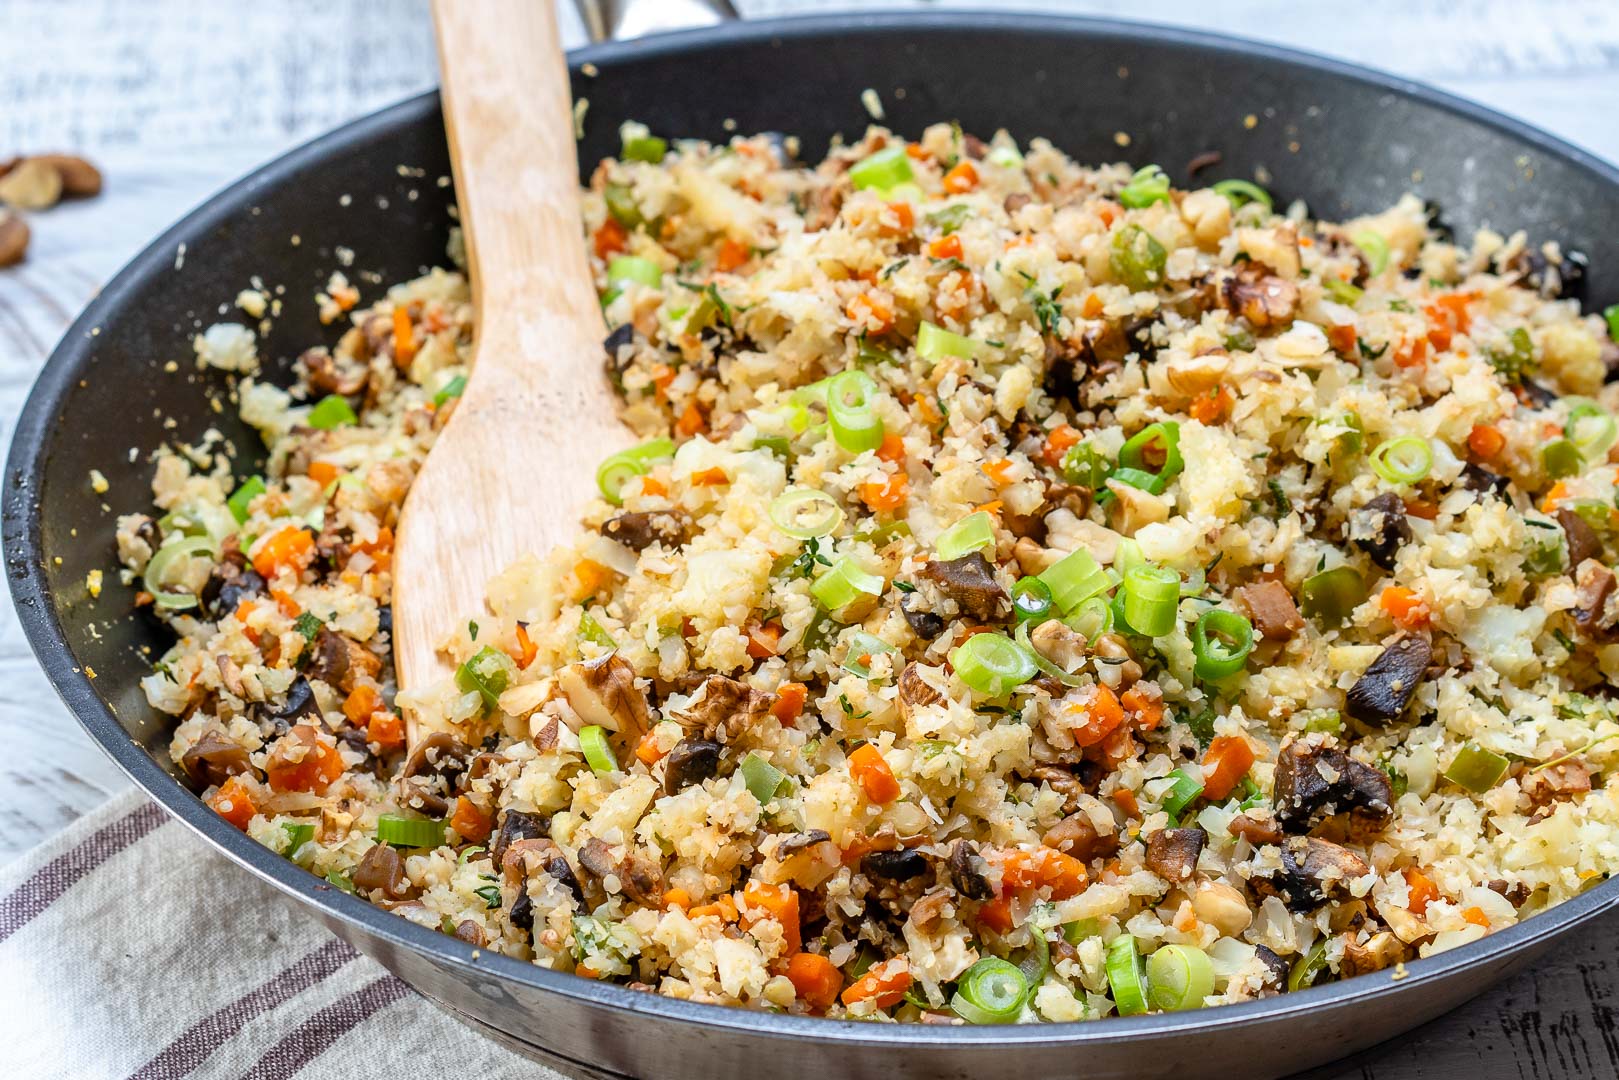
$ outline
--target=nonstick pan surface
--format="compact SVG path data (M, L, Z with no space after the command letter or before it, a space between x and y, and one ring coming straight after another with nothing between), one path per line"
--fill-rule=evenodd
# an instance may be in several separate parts
M1061 1075L1112 1077L1278 1076L1388 1039L1464 1001L1616 903L1619 884L1610 882L1523 924L1407 968L1217 1010L1065 1025L948 1028L825 1021L692 1004L572 977L475 950L335 890L236 832L176 780L165 753L166 723L147 706L137 683L168 643L159 623L129 613L133 594L108 572L99 600L87 594L86 572L111 567L114 517L148 507L152 448L217 428L250 458L258 438L234 418L226 377L195 371L189 342L252 277L282 287L283 311L259 346L272 378L290 379L291 359L320 337L314 295L341 261L367 298L446 259L449 168L436 96L428 94L344 127L251 174L175 225L118 275L72 327L42 372L16 429L5 480L4 539L11 589L31 644L59 693L92 736L157 801L233 860L298 900L340 935L470 1023L569 1073L670 1078ZM1296 52L1188 32L1095 20L955 13L914 16L827 17L740 24L574 53L574 94L589 101L580 156L585 171L616 148L619 121L636 118L662 134L723 139L733 130L797 133L813 161L837 133L856 137L869 120L859 95L877 90L892 128L914 136L928 123L951 119L984 136L1003 126L1021 141L1045 136L1080 161L1157 162L1183 183L1187 161L1210 150L1223 156L1201 179L1261 177L1282 200L1301 198L1326 219L1382 208L1409 189L1433 201L1443 221L1464 238L1483 225L1554 241L1590 256L1584 302L1599 307L1619 300L1619 170L1547 135L1419 85ZM92 467L112 483L104 495L90 489Z

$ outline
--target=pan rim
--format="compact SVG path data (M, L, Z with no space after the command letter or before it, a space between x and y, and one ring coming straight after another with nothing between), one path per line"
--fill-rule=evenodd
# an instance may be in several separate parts
M23 406L11 443L3 499L3 533L13 602L30 647L59 696L92 738L149 797L238 866L346 927L465 975L494 976L592 1008L608 1008L718 1031L766 1035L776 1040L834 1042L873 1047L1012 1049L1029 1045L1128 1044L1199 1032L1213 1024L1253 1028L1391 993L1404 994L1490 960L1508 961L1619 905L1619 882L1609 881L1540 915L1459 948L1409 963L1399 981L1355 978L1256 1001L1221 1006L1217 1014L1179 1013L1007 1027L888 1025L795 1016L684 1001L583 979L500 955L484 955L454 938L426 929L331 887L261 846L211 812L128 734L69 653L41 554L41 524L34 495L45 467L44 438L57 421L97 324L121 308L124 295L171 262L177 245L252 207L255 195L358 141L437 113L436 89L367 115L290 150L222 189L177 221L124 267L75 321L49 356ZM1619 188L1619 166L1517 119L1422 83L1290 47L1148 23L1104 18L967 11L804 16L746 22L576 50L568 56L573 70L592 62L608 76L614 63L691 54L706 47L768 44L773 39L860 35L900 30L920 35L959 32L1035 32L1184 47L1309 69L1442 110L1522 142Z

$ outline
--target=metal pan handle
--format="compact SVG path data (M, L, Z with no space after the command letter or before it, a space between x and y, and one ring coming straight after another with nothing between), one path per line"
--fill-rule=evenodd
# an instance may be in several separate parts
M738 19L739 15L730 0L574 0L592 42L630 39L660 32L709 26Z

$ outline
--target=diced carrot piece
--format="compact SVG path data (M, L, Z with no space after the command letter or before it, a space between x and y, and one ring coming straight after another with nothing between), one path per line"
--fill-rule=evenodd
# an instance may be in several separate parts
M232 775L207 800L208 805L218 814L237 828L245 832L256 811L251 795L244 783Z
M693 918L708 916L716 916L728 923L737 921L738 915L737 905L729 894L721 894L712 903L691 907L687 914Z
M1122 215L1122 207L1108 201L1103 201L1097 206L1096 213L1105 226L1110 227Z
M1409 516L1416 517L1431 521L1437 519L1439 508L1436 504L1427 500L1415 497L1407 497L1402 500L1405 512Z
M604 259L615 253L624 251L627 245L628 234L624 227L610 216L596 231L593 238L594 246L597 256Z
M693 486L723 486L730 483L730 478L722 467L712 467L695 472L691 475L690 482Z
M1120 724L1100 743L1100 754L1102 763L1110 770L1116 768L1122 763L1135 755L1138 747L1130 725Z
M358 727L368 722L371 716L381 705L381 697L375 688L367 684L359 684L346 698L343 705L343 711L350 723Z
M343 774L344 766L339 752L332 746L321 740L311 725L299 724L273 746L266 760L266 778L271 789L277 792L300 791L321 793ZM303 748L302 754L294 758L300 744Z
M979 184L979 177L976 169L970 160L962 160L944 175L943 184L945 191L951 194L962 194L973 190Z
M661 481L649 475L644 475L639 478L640 484L640 494L648 496L664 496L668 494L668 489Z
M835 1002L843 984L842 974L827 958L818 954L800 952L789 957L786 968L786 976L793 984L798 997L817 1011L824 1011Z
M783 927L784 944L789 955L801 950L801 933L799 899L795 890L788 884L770 884L751 878L744 888L742 894L746 907L763 909ZM744 929L753 921L745 919Z
M872 481L861 484L860 496L865 505L873 511L888 511L896 509L904 505L908 498L908 476L901 471L889 475L886 481Z
M520 669L525 669L532 664L537 656L538 647L527 632L527 624L520 621L516 624L515 635L518 647L518 654L513 657Z
M491 816L467 796L459 796L450 819L450 826L464 839L474 843L481 843L488 838L492 825Z
M637 759L650 767L664 756L659 747L655 732L649 732L638 741L635 752Z
M405 744L404 724L401 717L396 713L380 711L372 714L367 727L367 741L378 746L384 752L399 749Z
M929 257L937 259L961 259L963 255L963 250L959 235L953 233L946 236L938 238L930 242L927 249Z
M693 436L703 431L706 427L706 419L694 400L688 403L675 425L678 433L684 436Z
M902 201L887 204L884 218L891 218L897 227L889 226L886 220L881 222L883 232L893 234L909 234L914 230L915 222L914 212L908 203Z
M918 143L908 143L905 148L906 155L915 160L926 160L929 156L928 152Z
M846 305L845 312L848 317L856 326L865 331L878 334L885 333L894 326L894 314L892 308L879 297L867 292L856 296Z
M276 602L278 609L288 618L297 618L301 613L302 609L290 593L284 590L272 589L271 596Z
M1467 440L1470 451L1479 458L1491 459L1501 453L1505 446L1505 436L1494 426L1481 424L1473 426Z
M1489 928L1490 922L1488 916L1478 906L1470 906L1462 911L1462 917L1465 922L1487 929Z
M845 1005L851 1006L870 999L878 1008L888 1008L899 1003L912 983L907 960L902 957L897 957L875 965L853 984L843 991L841 999Z
M995 516L998 516L1004 507L1003 500L995 499L972 507L974 512L983 511Z
M1053 898L1064 899L1077 895L1086 885L1088 877L1084 862L1051 848L1041 847L1032 850L1014 849L1003 854L1003 893L1008 890L1050 887Z
M1047 465L1054 467L1059 466L1066 452L1080 441L1080 433L1070 425L1063 423L1052 429L1048 434L1042 450L1042 456Z
M1436 309L1444 319L1460 333L1468 333L1470 329L1470 318L1468 306L1476 297L1473 293L1450 293L1436 298L1429 310L1431 315Z
M1419 629L1428 625L1430 620L1430 609L1425 599L1413 590L1402 586L1388 586L1381 592L1379 602L1381 607L1396 623L1406 629Z
M1402 871L1408 887L1408 910L1421 917L1425 914L1429 903L1440 898L1440 893L1435 883L1417 868L1411 867Z
M666 364L658 363L651 370L651 379L656 390L656 394L660 398L664 397L669 386L673 381L676 374L673 368Z
M576 964L575 973L576 976L589 979L599 979L600 973L584 964L580 963Z
M1558 480L1548 491L1541 505L1542 512L1551 513L1561 501L1569 497L1570 489L1564 481Z
M1133 818L1141 817L1139 803L1134 792L1130 789L1120 788L1113 792L1111 798L1128 817Z
M1013 461L1007 457L983 463L980 469L998 486L1005 486L1009 481L1009 475L1014 465Z
M1121 705L1138 730L1147 731L1155 730L1159 726L1164 712L1161 696L1150 694L1136 685L1119 697Z
M772 707L772 713L783 725L793 724L801 714L807 699L807 688L804 684L796 682L787 682L778 688L776 700Z
M728 237L721 242L715 257L715 268L722 272L730 272L747 262L752 254L748 246Z
M262 540L252 558L255 571L268 580L273 578L284 569L301 570L313 560L315 548L314 536L306 529L288 525Z
M315 461L310 464L308 472L309 478L324 487L333 482L342 474L338 466L329 462Z
M692 899L688 891L682 888L676 887L665 889L663 893L664 908L677 907L686 910L691 907Z
M905 448L903 438L896 432L886 432L882 443L876 452L878 459L894 463L902 462L905 458Z
M598 594L611 582L612 571L602 564L589 559L582 559L575 565L573 575L576 583L573 598L578 601Z
M1334 324L1328 327L1327 335L1330 345L1334 352L1342 356L1351 356L1355 353L1357 342L1357 334L1354 326L1347 324Z
M983 903L979 908L977 915L977 921L995 932L1003 934L1008 933L1014 926L1011 909L1011 896L998 896Z
M747 655L755 659L767 659L778 654L780 640L783 630L779 623L773 621L748 630Z
M1124 713L1120 701L1106 685L1097 684L1089 699L1070 709L1081 714L1080 722L1073 728L1073 736L1077 745L1084 747L1095 745L1101 742L1124 722Z
M1425 365L1428 357L1428 342L1426 338L1421 338L1411 342L1405 343L1395 352L1394 361L1399 368L1410 368Z
M1254 764L1255 756L1252 746L1247 740L1238 736L1219 736L1212 740L1203 763L1204 793L1209 799L1218 801L1227 798Z
M869 801L880 804L886 804L899 797L902 790L890 767L874 744L866 743L851 753L848 760L850 772L861 785Z
M395 364L401 368L407 367L416 354L418 347L415 338L408 305L399 305L394 308L392 315L392 326Z
M1105 309L1105 303L1097 293L1091 292L1085 296L1081 306L1081 313L1084 318L1095 319L1099 317Z

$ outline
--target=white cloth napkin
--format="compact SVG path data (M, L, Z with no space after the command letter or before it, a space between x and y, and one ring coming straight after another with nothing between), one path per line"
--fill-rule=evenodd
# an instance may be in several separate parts
M123 794L0 870L0 1079L261 1080L392 1077L562 1080L560 1076L475 1034L331 934L287 900L217 854L139 792Z

